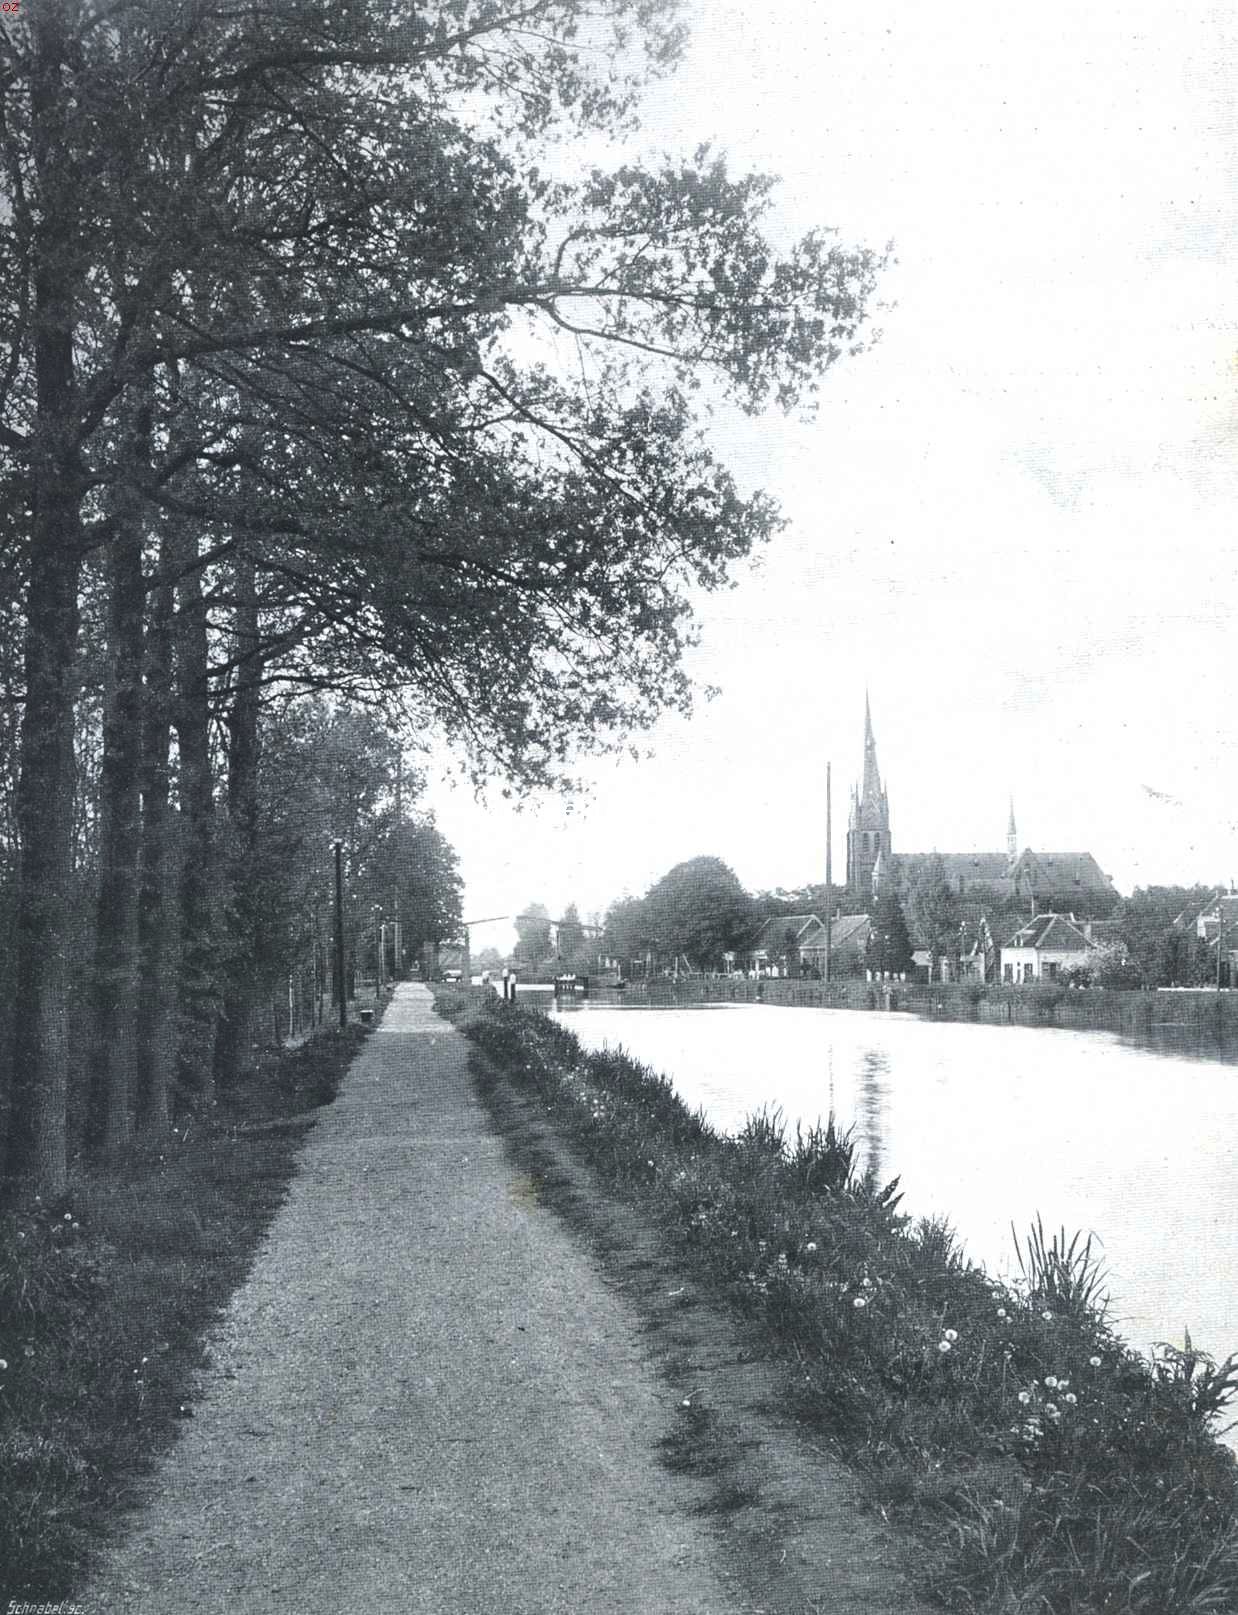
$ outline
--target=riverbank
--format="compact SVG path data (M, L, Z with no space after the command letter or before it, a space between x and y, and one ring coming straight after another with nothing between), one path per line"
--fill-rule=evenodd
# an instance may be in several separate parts
M1203 1047L1227 1045L1238 1047L1238 992L1198 990L1137 991L1066 988L1049 982L1020 987L973 983L869 982L852 978L831 983L783 978L741 979L701 976L686 976L631 984L623 990L601 989L590 992L590 1003L668 1007L708 1003L736 1003L904 1012L934 1018L978 1023L1110 1032L1150 1042L1180 1040Z
M1226 1379L1190 1353L1163 1351L1151 1366L1116 1340L1096 1302L1094 1265L1079 1251L1041 1245L1027 1254L1028 1284L1017 1290L1000 1286L959 1259L940 1227L911 1226L883 1186L857 1178L846 1142L822 1133L786 1151L769 1122L754 1124L737 1140L722 1139L688 1113L668 1086L619 1055L584 1055L570 1032L539 1017L493 1005L474 1014L466 1029L519 1088L529 1092L614 1195L646 1210L683 1271L754 1324L783 1358L796 1405L848 1455L878 1507L903 1519L925 1543L934 1593L951 1609L1187 1611L1230 1607L1238 1595L1234 1461L1213 1439L1208 1411L1228 1395Z
M188 1121L158 1142L133 1147L104 1166L76 1172L64 1201L0 1216L0 1610L10 1599L43 1603L72 1598L86 1564L135 1500L141 1479L194 1415L204 1332L243 1278L288 1189L302 1140L322 1106L329 1104L366 1034L357 1026L325 1032L284 1053L264 1058L254 1078L207 1117Z

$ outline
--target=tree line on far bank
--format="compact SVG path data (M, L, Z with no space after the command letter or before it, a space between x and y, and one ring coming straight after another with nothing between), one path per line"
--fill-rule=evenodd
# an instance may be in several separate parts
M917 947L954 965L983 920L999 948L1031 918L1026 901L976 887L962 897L950 886L941 858L927 860L908 889L901 893L888 887L876 898L815 882L790 890L747 892L729 865L715 856L700 856L675 865L641 897L627 895L612 902L598 931L585 936L574 904L565 913L566 926L553 927L547 908L531 903L518 926L519 942L507 959L491 949L486 962L494 969L508 963L527 970L553 968L589 973L602 957L619 961L623 972L673 969L677 960L694 970L718 971L731 960L742 969L764 921L798 915L867 914L871 922L865 946L847 943L837 949L830 964L836 977L908 973ZM1074 966L1064 977L1079 984L1109 987L1208 986L1215 981L1217 951L1195 935L1193 919L1219 888L1181 885L1147 887L1075 917L1102 921L1102 939L1086 966Z

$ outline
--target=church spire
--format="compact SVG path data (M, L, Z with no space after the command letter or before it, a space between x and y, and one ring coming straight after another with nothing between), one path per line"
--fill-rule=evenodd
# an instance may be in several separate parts
M863 784L861 796L861 805L875 807L881 802L882 794L871 715L868 691L866 689L865 704L865 728Z
M870 900L874 867L883 854L882 873L891 873L892 848L887 797L882 785L878 764L869 696L865 691L864 763L861 787L853 789L847 841L847 884L856 901L866 903Z
M1013 796L1010 800L1007 836L1007 846L1008 854L1011 860L1016 859L1018 854L1017 835L1015 816L1013 804Z

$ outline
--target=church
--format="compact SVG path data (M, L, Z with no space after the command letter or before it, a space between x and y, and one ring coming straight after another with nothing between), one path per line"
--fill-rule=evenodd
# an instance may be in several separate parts
M847 836L847 888L856 900L867 901L892 885L896 891L907 892L928 860L939 857L952 887L961 897L982 896L1025 903L1030 913L1108 913L1118 895L1090 851L1038 852L1018 846L1013 801L1010 806L1005 852L982 851L957 853L896 853L893 845L888 797L880 776L869 701L866 694L862 783L852 790Z

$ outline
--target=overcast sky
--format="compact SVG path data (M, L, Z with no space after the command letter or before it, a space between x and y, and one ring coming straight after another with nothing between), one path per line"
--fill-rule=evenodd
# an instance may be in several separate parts
M778 496L790 525L732 591L706 603L694 672L723 691L690 722L668 721L652 735L653 759L591 765L592 799L569 812L550 800L518 812L438 782L431 794L442 828L461 853L468 918L515 912L533 900L590 913L625 892L639 893L675 862L706 852L726 859L750 889L824 878L826 759L833 760L836 879L844 874L846 798L860 771L864 693L868 686L896 851L1001 849L1013 794L1021 846L1090 850L1119 886L1238 877L1238 667L1230 627L1238 484L1238 122L1233 105L1238 29L1228 9L1194 0L1044 0L1034 8L907 0L780 0L772 8L697 0L690 57L673 82L651 94L645 134L651 149L687 149L711 139L744 166L782 175L781 213L793 229L832 224L846 241L895 246L898 261L882 285L881 344L830 374L813 424L770 417L728 430L725 446L738 474ZM474 948L511 940L503 925L475 932Z

